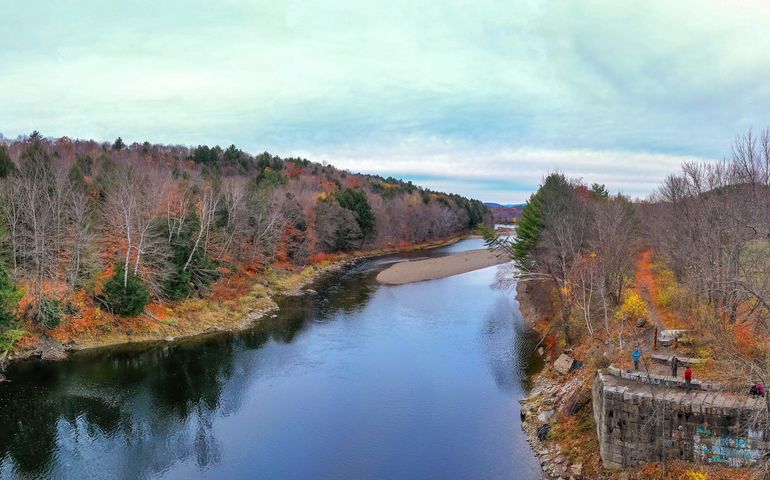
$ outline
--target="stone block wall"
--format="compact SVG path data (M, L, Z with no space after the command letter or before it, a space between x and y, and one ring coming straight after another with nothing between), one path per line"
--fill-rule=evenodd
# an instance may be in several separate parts
M680 459L700 463L716 463L734 467L749 466L770 455L770 439L767 426L765 402L763 398L755 399L750 396L713 391L694 390L688 393L684 389L638 382L610 374L608 370L598 372L593 387L593 408L602 459L606 468L634 466L644 462Z

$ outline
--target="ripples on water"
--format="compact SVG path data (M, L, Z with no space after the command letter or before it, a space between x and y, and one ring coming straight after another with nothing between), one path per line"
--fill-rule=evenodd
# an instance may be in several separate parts
M531 350L536 340L522 322L511 293L493 289L495 267L440 280L393 287L380 287L373 278L393 257L368 261L318 283L318 295L282 300L279 316L264 320L258 328L233 335L221 334L168 345L147 345L80 353L59 364L32 362L14 365L7 373L12 382L0 385L0 478L404 478L537 478L537 465L520 430L517 399L522 396L527 372L540 367ZM473 239L427 254L432 256L481 247Z

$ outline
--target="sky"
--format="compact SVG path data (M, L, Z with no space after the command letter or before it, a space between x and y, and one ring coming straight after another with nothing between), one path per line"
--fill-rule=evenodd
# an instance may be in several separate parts
M47 136L183 144L236 145L248 151L301 156L354 171L400 177L434 189L507 204L525 201L548 172L557 171L637 197L645 197L685 161L714 161L729 156L731 139L750 128L763 129L770 125L770 4L759 1L518 1L386 0L315 1L171 0L106 2L102 0L0 1L0 132L10 138L37 130Z

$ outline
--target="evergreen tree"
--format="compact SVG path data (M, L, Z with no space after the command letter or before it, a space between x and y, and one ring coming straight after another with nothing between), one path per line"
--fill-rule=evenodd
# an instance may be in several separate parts
M530 272L533 268L532 254L537 247L544 224L545 218L556 219L566 208L566 203L571 201L572 188L563 174L554 173L547 176L545 180L536 193L531 196L528 203L522 210L522 217L517 226L516 237L512 244L513 250L513 259L519 268Z
M4 178L10 175L16 174L18 170L16 166L12 161L5 146L0 144L0 178Z
M135 316L144 311L145 306L149 303L150 298L147 288L141 278L129 272L125 286L124 283L124 269L120 263L112 278L106 282L103 290L106 303L113 312L125 316Z
M125 147L126 149L126 145L120 136L115 141L112 146L112 149L115 150L119 151L124 149Z
M164 283L163 288L164 294L173 299L185 298L202 292L215 280L219 277L219 273L216 269L218 264L210 259L202 248L196 248L186 269L184 267L194 248L195 240L195 232L199 230L200 223L197 216L191 216L185 222L184 227L179 234L174 236L171 241L172 257L171 255L172 272ZM168 236L167 229L163 236Z
M604 184L593 183L591 188L591 192L593 197L598 200L605 200L609 198L609 192Z
M362 190L346 189L336 193L335 197L342 207L349 210L354 214L361 233L365 239L371 238L375 230L375 215L369 203L368 198Z

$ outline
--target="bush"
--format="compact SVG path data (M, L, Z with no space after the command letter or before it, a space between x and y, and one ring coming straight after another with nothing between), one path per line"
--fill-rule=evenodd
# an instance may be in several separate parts
M14 323L17 318L18 303L23 296L23 292L17 288L9 272L1 262L0 264L0 330Z
M10 351L14 344L23 337L27 333L23 330L15 329L8 329L10 330L0 331L0 353L4 353Z
M61 323L61 319L63 312L62 306L60 301L50 296L43 296L40 302L38 315L36 320L42 325L49 329L56 328Z
M142 280L138 277L129 273L124 284L124 270L121 265L116 271L112 278L105 284L104 289L105 302L109 307L112 312L124 316L135 316L144 311L145 306L149 303L150 298L147 288Z
M646 302L637 294L632 292L627 295L620 309L616 313L616 319L620 321L626 319L632 321L643 319L647 319L648 313Z

